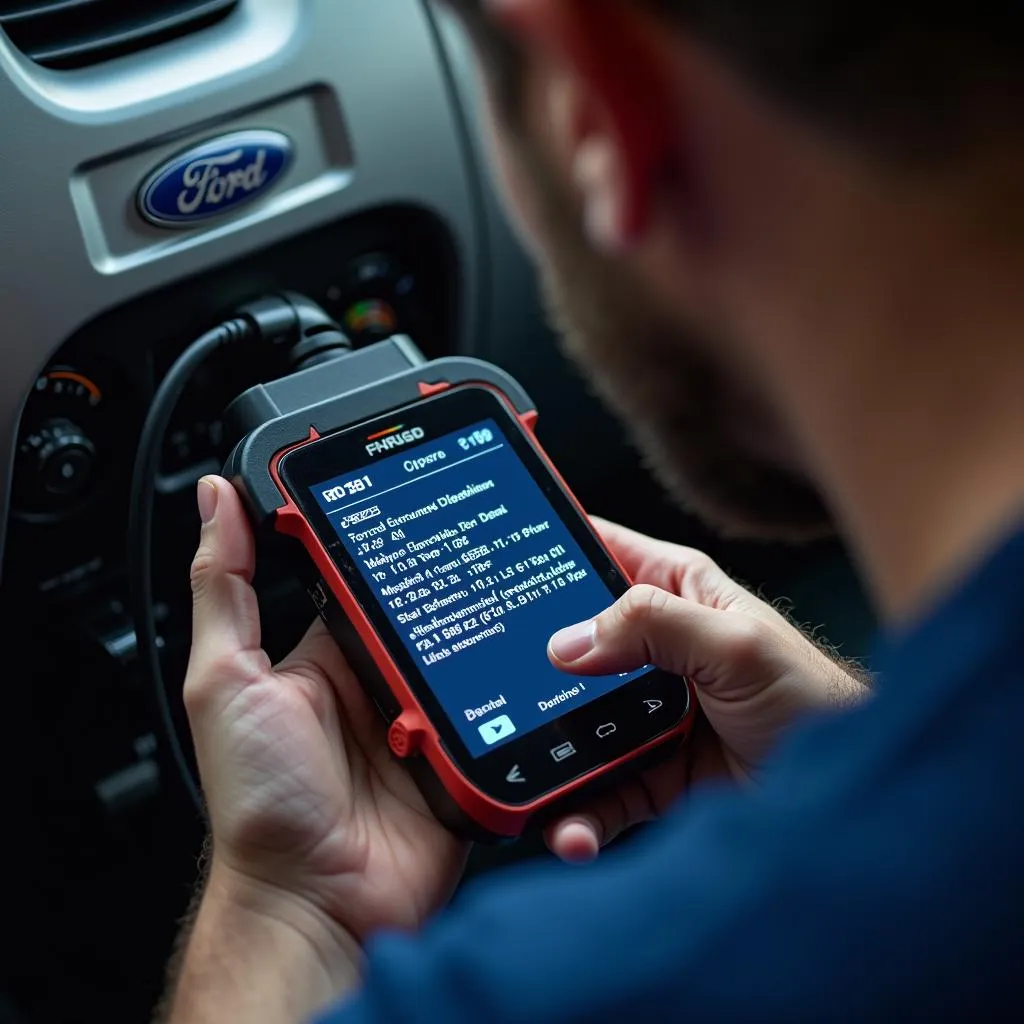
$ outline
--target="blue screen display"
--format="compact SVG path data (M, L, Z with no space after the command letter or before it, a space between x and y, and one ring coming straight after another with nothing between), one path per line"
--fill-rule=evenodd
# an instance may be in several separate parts
M614 597L494 420L487 419L425 443L411 433L398 436L401 446L365 468L326 480L312 489L315 498L473 756L478 756L552 721L647 672L650 668L611 677L574 678L556 670L545 653L549 638L557 629L592 617L612 603Z

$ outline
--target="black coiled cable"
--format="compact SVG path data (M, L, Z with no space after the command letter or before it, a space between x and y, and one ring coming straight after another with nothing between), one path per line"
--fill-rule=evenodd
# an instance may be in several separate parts
M159 386L142 429L131 484L127 553L131 610L135 626L136 648L142 672L147 675L154 691L156 709L171 758L197 810L203 811L202 797L180 741L162 671L153 602L152 536L157 476L165 435L180 399L197 369L222 347L257 343L278 354L280 371L286 373L346 355L353 346L340 327L320 306L298 293L286 292L264 297L242 308L236 317L217 326L192 343L175 362Z
M147 673L153 685L157 706L170 754L196 808L201 810L203 802L180 742L162 675L158 638L153 606L152 536L157 472L165 435L180 398L195 372L213 353L222 348L252 338L257 332L253 321L240 317L221 324L192 343L170 369L157 391L142 429L131 485L128 531L128 566L131 606L135 627L138 658L143 672Z

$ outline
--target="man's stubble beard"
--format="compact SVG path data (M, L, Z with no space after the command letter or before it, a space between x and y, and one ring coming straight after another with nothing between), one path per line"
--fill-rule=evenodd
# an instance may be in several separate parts
M570 358L622 420L651 471L675 499L725 536L801 543L835 533L833 518L817 491L799 473L763 455L750 437L772 433L780 442L783 433L767 402L720 358L711 344L695 344L696 333L667 314L639 282L629 279L621 267L589 246L580 227L581 218L537 159L521 148L518 155L531 188L542 236L542 281L549 317Z

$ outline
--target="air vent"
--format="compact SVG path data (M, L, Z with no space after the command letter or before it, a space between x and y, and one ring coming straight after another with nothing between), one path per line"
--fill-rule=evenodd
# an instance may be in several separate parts
M186 35L222 20L238 5L239 0L34 0L0 0L0 25L14 45L39 64L55 69L73 69L95 64Z

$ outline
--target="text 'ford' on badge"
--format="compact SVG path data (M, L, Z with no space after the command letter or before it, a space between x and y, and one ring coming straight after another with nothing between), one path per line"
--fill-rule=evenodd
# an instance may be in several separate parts
M142 216L151 223L163 227L186 227L207 219L222 215L263 195L288 167L292 156L292 143L283 133L266 130L247 130L224 135L200 144L176 156L156 169L138 190L138 205Z

